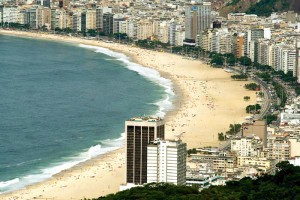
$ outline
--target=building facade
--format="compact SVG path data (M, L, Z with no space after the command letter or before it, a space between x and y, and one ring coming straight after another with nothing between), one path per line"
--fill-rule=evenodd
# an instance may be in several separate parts
M158 138L164 140L165 134L164 121L159 118L142 118L133 118L125 122L126 142L126 184L131 183L137 185L141 185L147 182L147 146L150 142L155 140Z
M185 185L186 181L186 144L181 142L180 140L176 141L171 141L157 140L152 144L148 145L147 150L147 183L157 182L161 182L170 183L177 185Z

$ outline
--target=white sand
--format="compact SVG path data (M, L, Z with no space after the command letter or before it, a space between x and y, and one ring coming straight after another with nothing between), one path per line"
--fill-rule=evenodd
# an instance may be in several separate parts
M230 77L232 74L226 72L222 69L216 69L208 66L200 61L190 60L177 55L141 49L135 47L111 43L106 43L61 36L44 34L0 30L0 34L4 34L27 37L85 44L106 47L116 51L120 51L132 57L133 60L145 66L158 70L163 76L172 80L175 85L177 97L175 101L175 109L167 114L166 121L166 137L170 139L174 138L174 134L185 132L182 138L184 142L187 142L189 148L205 146L219 146L218 133L227 131L230 123L241 123L246 115L245 108L247 105L255 103L255 92L250 91L246 91L243 87L246 81L233 81ZM30 186L22 190L5 195L0 196L0 199L9 199L9 197L14 197L18 199L33 199L33 197L56 199L81 199L85 197L92 198L111 193L117 192L120 184L124 182L125 178L125 156L124 149L119 150L99 157L68 170L62 172L50 179L41 183ZM246 103L243 99L244 96L250 96L251 100Z

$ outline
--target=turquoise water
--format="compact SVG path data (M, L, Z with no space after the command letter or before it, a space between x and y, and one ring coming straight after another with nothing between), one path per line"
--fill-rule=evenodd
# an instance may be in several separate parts
M5 192L21 188L29 184L43 180L62 170L100 154L121 146L123 142L121 135L124 131L124 121L131 117L141 115L158 115L163 116L167 110L171 108L172 88L171 82L163 78L155 71L131 62L126 56L106 49L83 45L62 43L4 36L0 35L0 192Z

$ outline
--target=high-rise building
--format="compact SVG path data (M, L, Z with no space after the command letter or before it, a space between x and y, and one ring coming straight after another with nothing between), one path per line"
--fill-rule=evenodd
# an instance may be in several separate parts
M113 21L113 33L122 33L122 25L125 20L125 19L124 15L120 14L116 14L115 16L114 14Z
M103 27L103 9L102 7L98 7L97 9L96 7L96 28L98 31L102 31Z
M151 21L146 20L142 20L137 23L137 38L138 40L142 40L150 38L152 35L152 28L153 26Z
M169 29L169 41L170 45L174 46L175 45L176 35L176 22L172 21L170 24Z
M95 30L96 28L96 10L94 9L88 9L86 13L86 30L91 30L89 29Z
M261 38L264 38L264 29L251 29L250 31L249 29L245 35L244 42L244 55L250 57L251 51L253 55L253 60L251 61L254 61L254 59L255 45L251 46L251 41L253 42L252 44L254 44L255 41Z
M112 8L110 7L97 7L96 10L96 28L99 32L103 32L103 17L104 13L112 13Z
M87 29L86 28L86 12L82 12L81 15L81 32L84 33L85 33Z
M297 40L296 43L296 70L297 82L300 83L300 41Z
M186 5L185 12L185 29L186 33L185 35L186 39L191 39L195 40L197 36L202 31L210 28L211 20L211 3L210 1L202 0L197 0L195 3Z
M108 35L113 34L113 18L114 14L112 13L105 13L103 16L103 31L105 35Z
M164 121L160 118L142 118L134 118L130 119L125 122L126 142L126 183L138 185L142 184L147 183L147 146L150 142L155 140L158 138L164 140L165 132Z
M186 143L182 143L180 140L174 141L166 141L157 139L153 144L148 145L147 150L147 183L158 182L162 182L171 183L177 185L185 185L186 181Z

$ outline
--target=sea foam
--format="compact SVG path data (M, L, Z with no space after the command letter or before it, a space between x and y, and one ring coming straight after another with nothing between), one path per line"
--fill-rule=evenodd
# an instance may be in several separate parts
M17 178L11 180L0 182L0 194L9 192L17 190L29 185L45 180L62 171L70 168L78 164L86 161L94 157L117 149L124 145L125 133L121 133L121 137L116 139L108 139L99 141L99 144L91 147L88 150L73 157L64 158L65 162L54 163L48 168L41 169L37 172L23 177ZM111 60L118 60L124 64L126 68L136 72L154 83L159 85L164 88L165 96L157 102L153 103L159 107L159 109L155 115L160 117L164 117L167 111L173 108L172 99L174 97L173 86L172 82L169 80L160 76L159 72L153 69L148 68L136 63L130 61L129 57L122 53L115 52L106 48L98 47L87 45L80 44L79 47L90 49L97 53L101 53L109 56L115 58Z
M175 95L173 91L173 84L170 80L165 78L161 76L159 72L153 69L145 67L139 64L132 62L129 57L122 53L116 52L106 48L93 46L89 45L82 44L78 45L83 48L90 49L98 53L100 53L113 57L117 60L121 61L125 66L128 69L136 72L140 75L146 78L154 83L159 85L164 88L165 94L165 95L162 99L155 103L159 108L158 112L154 115L156 115L160 117L164 117L166 113L166 111L170 110L173 108L172 99Z

